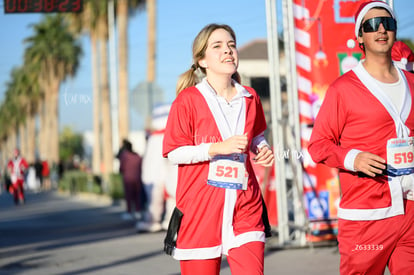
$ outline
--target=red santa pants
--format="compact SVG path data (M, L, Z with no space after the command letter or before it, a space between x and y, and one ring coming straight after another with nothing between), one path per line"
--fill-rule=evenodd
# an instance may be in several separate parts
M414 201L404 200L406 214L380 220L370 221L354 221L339 219L338 228L339 251L341 256L340 265L340 274L384 274L385 268L387 264L391 274L405 275L414 274Z
M13 195L15 204L18 204L20 200L21 201L24 202L24 188L23 190L24 181L22 180L16 180L15 182L10 185L9 190Z
M231 249L227 257L231 272L234 275L263 275L264 265L264 249L265 245L264 242L250 242L239 247ZM221 258L214 258L216 259L196 260L186 260L180 261L181 273L183 275L197 274L198 275L218 275L220 272Z

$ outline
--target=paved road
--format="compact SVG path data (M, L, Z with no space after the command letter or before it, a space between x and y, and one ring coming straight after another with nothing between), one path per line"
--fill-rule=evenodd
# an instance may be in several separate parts
M134 222L121 220L120 216L124 208L124 205L113 205L109 200L92 198L66 196L53 192L28 194L26 204L21 206L14 206L10 195L6 193L0 194L0 274L48 275L97 274L101 275L112 274L147 274L172 275L179 274L179 263L162 252L162 241L165 233L135 233ZM275 249L275 239L268 239L265 260L265 274L290 275L304 274L309 275L327 275L338 274L339 256L335 246L315 248ZM227 262L223 259L221 275L231 275Z

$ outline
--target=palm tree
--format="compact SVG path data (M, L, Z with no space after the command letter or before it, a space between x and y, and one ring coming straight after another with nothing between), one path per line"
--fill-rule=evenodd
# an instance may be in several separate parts
M102 131L101 108L101 102L100 79L99 75L100 71L98 48L99 43L98 36L98 19L101 15L102 11L100 11L104 6L99 4L97 0L84 0L83 12L79 13L68 13L66 16L70 23L71 29L75 35L84 34L84 33L89 34L91 46L91 58L93 100L93 136L94 138L92 154L92 170L94 174L101 174L101 166L103 162L102 155L103 144L102 143ZM98 1L102 3L107 1Z
M17 111L14 116L15 127L17 140L19 141L17 147L19 147L23 156L27 154L26 143L24 137L26 137L25 129L24 124L26 118L26 114L24 108L25 95L27 94L26 89L26 77L23 68L19 67L13 69L11 73L12 80L9 84L9 94L8 103Z
M96 38L99 42L99 57L100 61L99 72L99 90L101 102L100 109L102 116L102 134L104 173L107 177L113 170L113 157L112 134L111 111L108 70L108 51L107 47L108 33L108 26L107 22L108 8L107 1L95 1L91 0L86 2L87 10L94 10L94 16L90 15L90 19L87 23L90 27L91 37ZM143 1L136 0L132 1L117 0L117 14L119 19L120 47L119 65L120 69L120 79L119 104L118 109L123 112L119 115L120 123L120 137L127 137L129 131L128 127L128 112L129 108L128 99L128 78L127 69L128 65L127 44L127 35L125 35L128 26L127 21L129 11L137 7L142 7ZM99 118L94 116L94 125L99 124L95 121Z
M21 111L20 113L17 97L14 92L16 88L17 84L17 75L19 69L16 68L11 71L11 80L7 84L6 92L4 101L0 109L1 118L0 125L2 140L4 140L4 149L5 154L4 156L7 160L11 155L12 149L17 148L18 128L18 122L20 118Z
M83 32L89 33L91 44L93 94L94 101L93 114L94 147L92 157L93 173L98 174L101 170L102 156L105 169L103 172L107 174L113 170L112 164L113 156L109 91L107 58L107 52L106 45L108 36L107 15L107 9L108 1L96 0L85 0L84 5L84 11L80 14L70 14L68 17L76 34ZM119 137L123 138L128 136L129 128L129 119L128 112L129 108L128 97L128 45L127 41L128 15L133 13L136 10L144 6L145 1L141 0L117 0L117 15L119 34L119 110Z
M24 115L24 119L23 130L25 131L25 135L20 136L21 140L21 144L25 145L24 155L29 163L33 163L35 159L36 151L36 116L39 109L39 104L43 99L43 95L40 90L38 80L38 76L36 68L32 67L29 64L22 66L21 79L18 92L19 100ZM22 153L23 151L23 145L22 147Z
M128 137L129 129L129 119L128 96L128 42L128 34L128 0L117 0L117 15L118 37L118 47L119 45L118 58L119 71L118 78L119 83L118 92L118 113L119 139L121 140Z
M108 47L107 43L108 37L108 29L107 12L108 10L107 1L101 1L97 2L93 1L92 3L95 3L95 11L97 14L97 23L95 31L99 42L98 49L100 60L99 75L100 79L99 86L101 102L102 126L103 163L104 165L103 170L104 176L107 181L109 180L109 174L113 172L113 162L114 156L113 152L112 135L111 105L110 99L109 78L108 74L109 70L108 63Z
M35 157L35 117L37 110L38 103L41 97L39 86L37 80L37 75L35 70L31 70L30 66L23 66L12 71L12 81L13 97L18 106L17 106L20 111L18 119L19 127L19 138L21 151L23 155L29 163L33 162Z
M135 0L131 1L125 0L117 0L117 16L118 38L118 46L119 74L118 103L119 135L120 141L124 138L128 138L129 128L129 102L128 95L129 93L128 80L128 20L129 14L133 14L136 10L142 9L145 5L146 0Z
M32 25L35 34L24 41L29 44L25 52L25 63L35 66L38 66L39 84L44 93L43 110L41 122L43 121L41 141L43 144L47 144L47 148L43 148L43 154L47 160L57 164L59 156L58 144L59 140L59 120L58 99L60 84L69 76L74 76L79 66L79 61L82 54L82 50L79 43L68 29L68 27L61 15L49 15L44 17L40 23Z
M100 98L99 75L98 45L97 32L97 20L99 13L95 12L97 7L97 2L93 0L84 1L83 12L79 13L69 13L65 15L69 23L71 31L76 35L85 34L83 33L89 34L91 49L92 73L93 107L93 136L94 138L92 154L92 170L94 174L100 174L102 161L102 149L101 134L102 130L101 119L101 102Z
M30 72L26 66L22 67L14 68L11 72L11 80L8 82L5 100L0 107L0 125L1 129L0 134L2 157L2 164L5 164L7 158L11 156L12 148L19 147L23 156L30 162L34 161L35 151L35 123L36 107L39 96L38 86L34 74Z
M82 17L80 28L90 33L92 48L92 63L93 82L94 88L93 92L94 102L94 141L93 158L94 172L102 171L107 181L109 179L109 175L113 170L113 156L111 112L109 86L108 69L108 46L107 48L108 32L107 15L108 5L107 1L99 0L88 0L84 2L84 11ZM101 163L100 148L102 144L103 170L100 166Z

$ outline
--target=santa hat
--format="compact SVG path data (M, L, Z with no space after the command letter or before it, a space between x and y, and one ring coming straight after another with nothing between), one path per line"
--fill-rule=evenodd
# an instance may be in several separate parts
M395 16L393 11L391 7L386 3L382 1L369 1L361 4L357 11L355 15L355 36L358 37L359 30L361 26L362 21L367 12L373 8L385 8L395 20Z
M414 54L410 47L403 42L401 41L396 41L393 46L391 54L392 59L397 66L402 69L409 71L413 71L414 58Z
M168 116L171 106L170 104L160 104L156 106L155 106L152 112L152 117L151 126L152 130L161 130L165 129L168 117Z

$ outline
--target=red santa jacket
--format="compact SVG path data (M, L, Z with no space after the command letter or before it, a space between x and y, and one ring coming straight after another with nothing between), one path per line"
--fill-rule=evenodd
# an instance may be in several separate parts
M247 191L234 190L215 187L207 184L209 161L193 164L179 165L178 172L178 181L176 195L176 205L183 215L178 235L176 248L173 253L173 257L180 260L191 259L202 259L215 258L227 253L230 248L239 246L250 241L265 241L264 228L261 216L262 210L261 192L249 159L247 159L246 168L249 174ZM168 153L177 148L184 146L218 142L229 137L223 137L223 123L217 116L219 107L206 81L204 81L195 87L191 87L182 91L173 103L168 119L163 145L163 154L166 158ZM236 134L247 134L249 142L267 128L260 99L254 90L237 84L238 89L243 89L244 93L245 108L241 112L241 120L244 126Z
M346 169L344 164L346 156L351 149L366 151L387 159L386 148L388 139L397 138L397 126L389 110L379 99L375 86L371 78L360 63L355 69L345 74L332 83L327 92L315 122L308 149L313 161L338 168L342 195L338 212L338 217L353 220L373 220L386 218L404 213L402 192L398 177L378 176L374 178L368 177L361 177L355 172ZM403 109L405 116L402 120L409 132L409 136L413 136L414 124L413 100L414 96L414 75L404 71L399 71L401 77L408 83L405 103Z
M11 159L8 163L8 168L10 175L12 183L14 183L19 180L21 181L24 180L24 174L26 170L28 167L28 165L25 159L19 156L17 159Z

